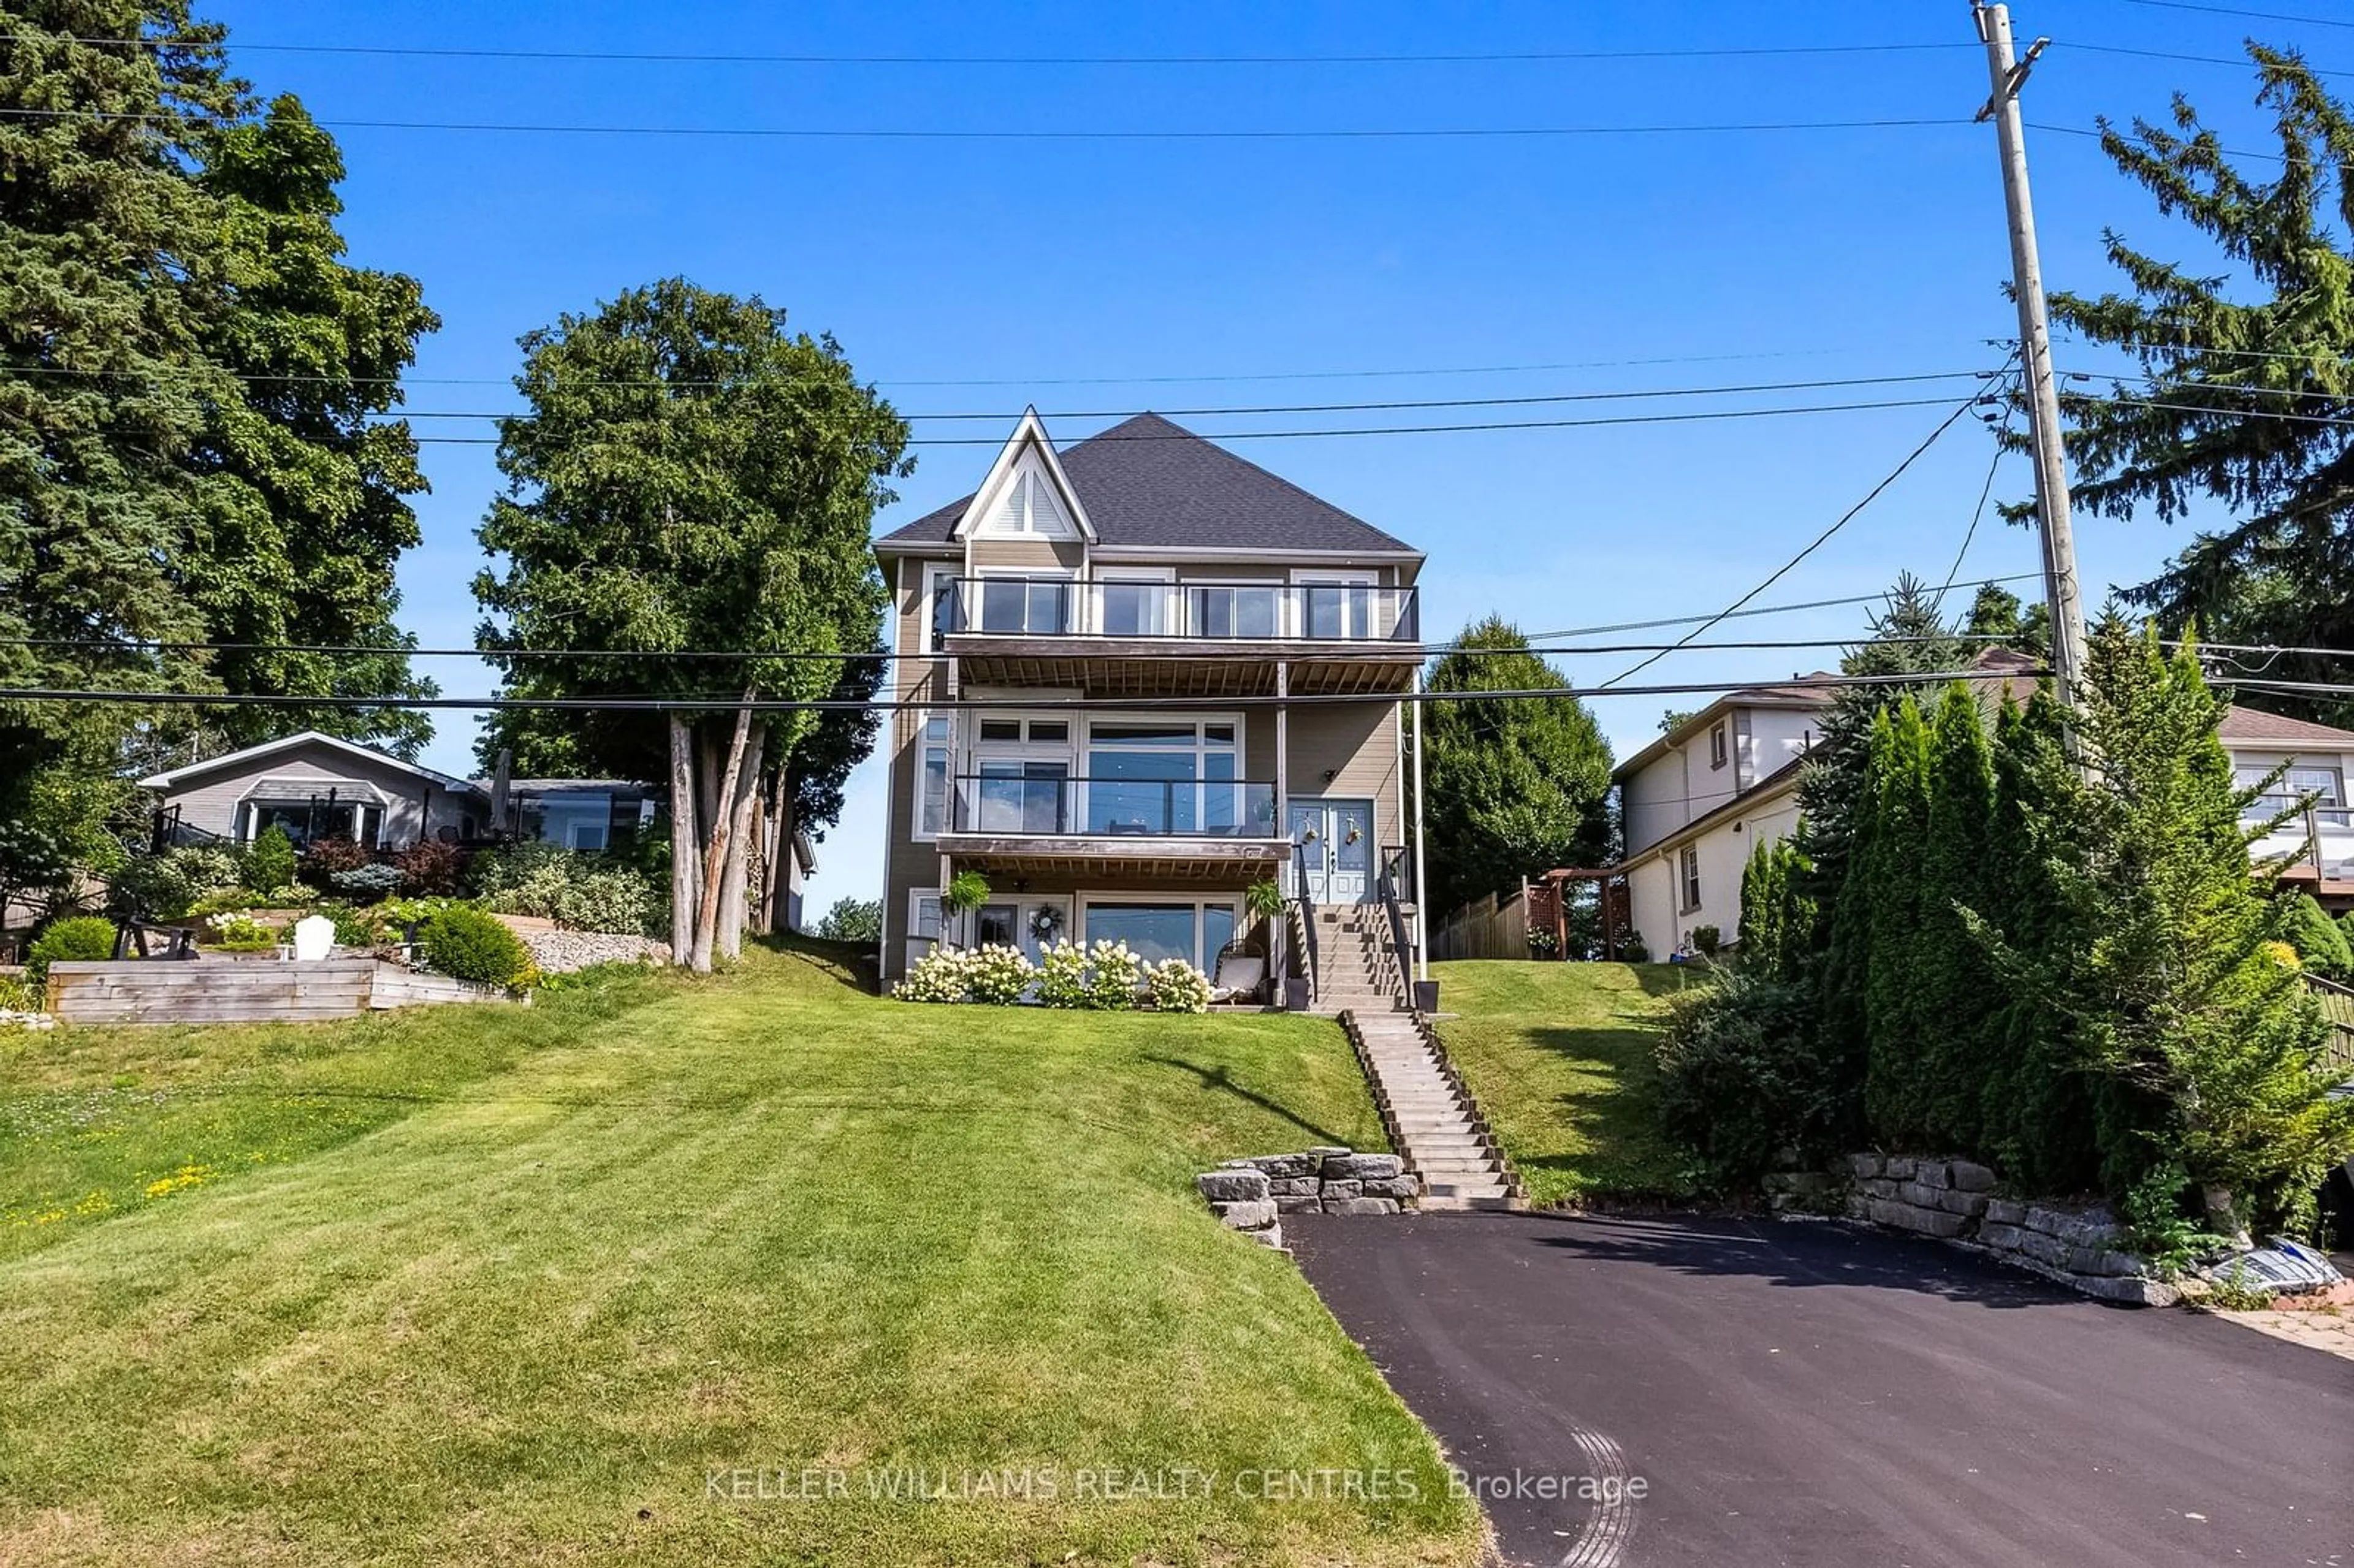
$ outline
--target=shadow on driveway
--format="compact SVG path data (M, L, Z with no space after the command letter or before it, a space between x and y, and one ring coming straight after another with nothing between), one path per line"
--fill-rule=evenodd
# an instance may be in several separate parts
M1387 1219L1287 1216L1285 1230L1315 1288L1480 1490L1511 1562L1552 1564L1986 1564L1989 1568L2206 1568L2217 1563L2354 1564L2354 1365L2192 1313L2109 1308L1935 1244L1810 1223L1536 1214L1423 1214ZM1598 1475L1643 1487L1615 1510L1531 1482Z

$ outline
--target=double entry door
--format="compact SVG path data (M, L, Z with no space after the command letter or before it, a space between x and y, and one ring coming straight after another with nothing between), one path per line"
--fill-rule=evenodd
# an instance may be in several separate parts
M1288 802L1288 823L1298 875L1303 874L1310 899L1317 904L1350 904L1369 902L1373 895L1374 837L1373 802L1367 800L1293 799Z

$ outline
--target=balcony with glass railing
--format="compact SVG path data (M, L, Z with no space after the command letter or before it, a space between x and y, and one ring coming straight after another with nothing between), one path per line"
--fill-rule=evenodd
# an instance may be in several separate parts
M1253 780L981 774L961 775L953 779L949 832L1001 839L1142 840L1272 840L1279 837L1274 783Z
M939 579L934 609L934 626L940 638L1087 639L1139 643L1182 642L1416 644L1418 641L1416 589L1366 583L1218 583L1077 580L1066 577L990 576Z

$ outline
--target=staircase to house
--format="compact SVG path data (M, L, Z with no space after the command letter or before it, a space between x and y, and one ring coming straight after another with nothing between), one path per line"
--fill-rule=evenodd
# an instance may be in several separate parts
M1338 1016L1359 1056L1394 1148L1424 1182L1424 1210L1506 1208L1522 1202L1517 1179L1493 1141L1475 1102L1454 1071L1427 1020L1409 1011L1406 987L1380 905L1327 907L1316 912L1316 1010Z

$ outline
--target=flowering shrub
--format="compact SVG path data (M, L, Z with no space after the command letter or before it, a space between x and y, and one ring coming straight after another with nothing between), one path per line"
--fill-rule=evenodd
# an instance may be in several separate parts
M1144 971L1143 960L1122 942L1098 940L1088 952L1089 972L1087 986L1087 1005L1097 1010L1118 1011L1134 1007L1138 987Z
M494 912L549 918L574 929L628 935L651 934L668 906L642 874L596 855L546 843L530 842L476 857L472 875L486 905Z
M1018 948L990 944L969 955L965 972L975 1001L994 1005L1010 1005L1019 1001L1035 979L1036 970L1029 959Z
M912 967L907 977L894 989L893 995L897 1000L917 1002L957 1003L964 1001L973 989L969 969L973 956L962 949L943 946L936 948Z
M263 951L280 945L279 934L271 927L241 915L225 914L210 917L203 923L208 930L212 946L233 951Z
M1155 1008L1162 1012L1199 1013L1207 1012L1213 987L1209 977L1182 958L1172 958L1150 968L1146 975Z
M1077 1009L1087 1005L1087 963L1085 950L1067 941L1057 941L1044 949L1037 971L1036 987L1038 1000L1048 1007Z

